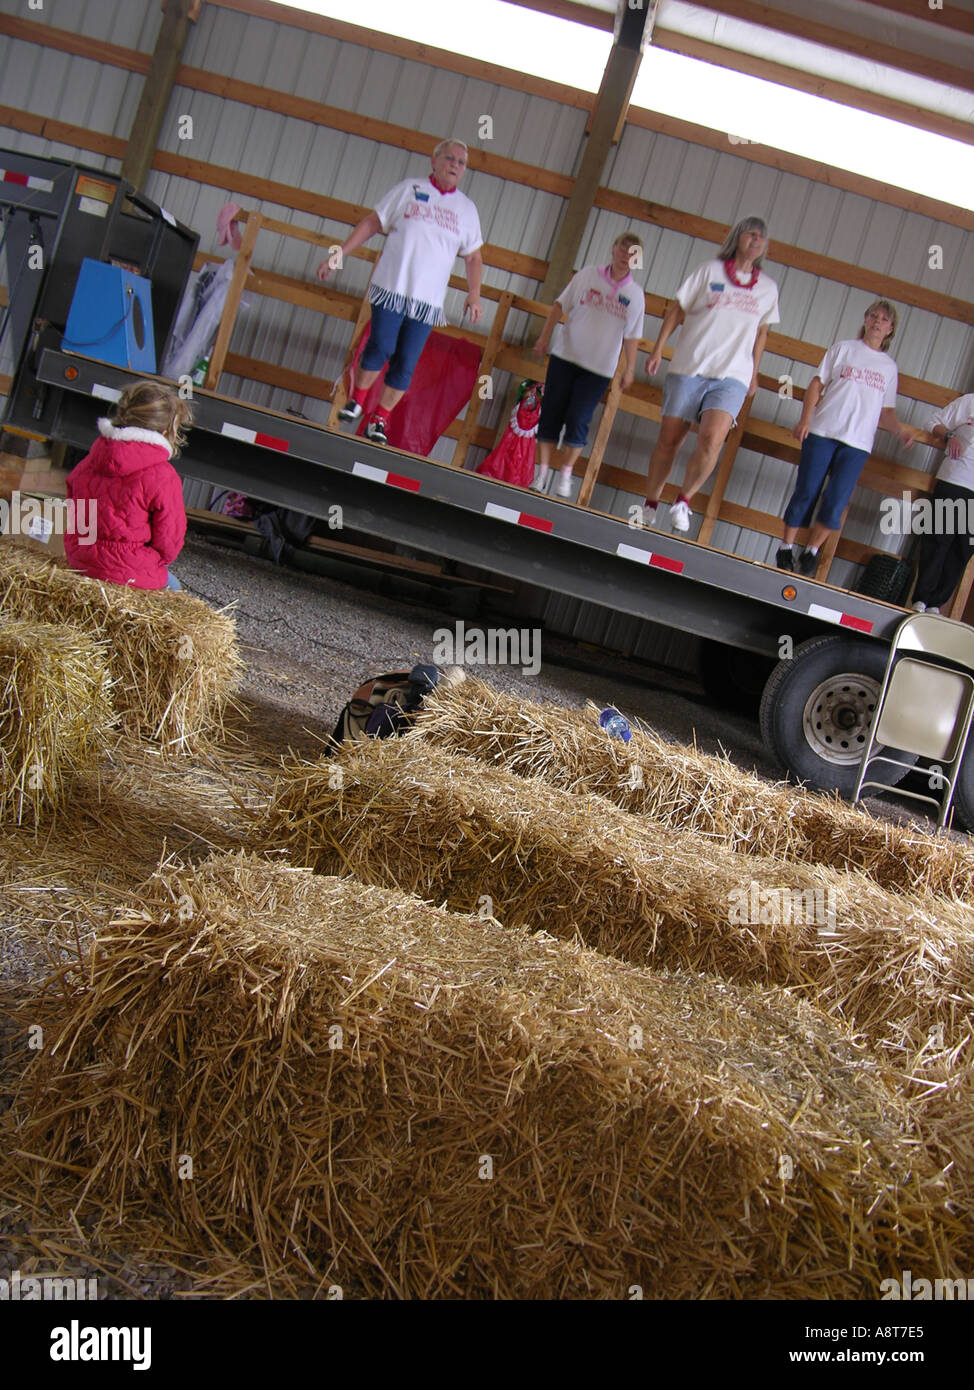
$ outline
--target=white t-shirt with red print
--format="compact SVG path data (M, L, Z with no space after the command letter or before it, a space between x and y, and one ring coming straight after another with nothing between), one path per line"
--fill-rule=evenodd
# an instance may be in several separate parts
M456 256L467 257L484 244L478 214L474 203L458 190L442 194L428 178L404 180L390 189L374 207L383 231L387 234L386 242L374 272L368 294L369 302L435 326L445 321L441 310Z
M608 267L589 266L576 273L558 299L565 313L565 320L555 328L550 349L554 355L603 377L613 377L624 340L642 338L645 298L642 289L629 274L621 281L612 280Z
M816 374L823 383L823 393L810 418L810 432L870 452L873 446L881 412L885 407L896 408L898 373L896 363L888 354L868 347L863 340L841 340L829 348Z
M939 468L937 476L939 480L974 490L974 394L968 394L958 398L936 412L930 419L927 425L928 430L939 424L960 441L962 451L959 458L955 460L947 456Z
M686 316L675 348L670 370L680 375L736 380L750 386L754 370L753 350L759 327L780 322L777 283L761 269L751 287L737 286L728 275L723 261L715 259L705 263L690 275L679 288L676 297Z

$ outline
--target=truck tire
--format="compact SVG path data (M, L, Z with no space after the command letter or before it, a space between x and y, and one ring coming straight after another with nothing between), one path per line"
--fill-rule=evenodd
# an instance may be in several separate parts
M763 740L795 781L850 798L854 793L860 763L888 659L888 649L882 644L836 635L811 638L795 648L793 658L779 662L764 688L759 716ZM891 784L903 780L909 769L882 762L876 771ZM894 750L892 754L912 763L916 756Z

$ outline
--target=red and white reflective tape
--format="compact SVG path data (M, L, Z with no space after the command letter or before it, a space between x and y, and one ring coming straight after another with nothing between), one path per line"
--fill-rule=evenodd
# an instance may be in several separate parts
M640 563L660 568L673 573L683 573L684 563L661 554L623 543L619 543L616 548L616 553L622 558L633 560Z
M818 618L865 633L869 633L873 630L874 624L871 620L860 618L823 605L811 604L808 610L810 616Z
M352 474L374 481L387 484L405 490L416 492L420 490L420 480L370 465L358 462L353 463Z
M267 434L224 422L221 428L221 434L228 437L283 452L287 452L290 446L287 440Z
M96 383L91 386L91 395L112 403L117 402L121 397L122 393L119 389Z
M53 181L11 170L0 170L0 181L11 183L46 192L52 191L54 186Z
M494 503L487 503L484 509L486 515L509 522L513 524L520 525L546 533L550 533L553 529L553 522L515 509L504 507Z

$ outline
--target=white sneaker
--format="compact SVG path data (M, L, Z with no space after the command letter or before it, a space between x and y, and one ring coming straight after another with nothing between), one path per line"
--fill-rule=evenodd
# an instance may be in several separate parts
M690 509L686 502L679 500L669 508L670 521L674 530L685 533L689 530L691 515Z
M916 601L911 606L912 610L919 613L927 612L926 605L921 601Z
M531 489L540 493L546 493L549 474L549 470L543 467L539 472L535 479L530 485Z
M564 498L568 498L572 495L573 477L573 472L560 471L558 477L556 488L558 496Z
M644 506L643 511L643 522L646 527L655 527L658 515L658 505L652 505L647 501Z
M937 606L926 608L927 613L936 615L940 615L941 610Z

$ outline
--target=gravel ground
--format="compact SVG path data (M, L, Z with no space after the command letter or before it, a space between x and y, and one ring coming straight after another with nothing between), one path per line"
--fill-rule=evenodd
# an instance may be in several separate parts
M356 589L331 579L290 570L196 538L187 543L176 568L186 589L217 607L233 603L248 674L243 694L268 737L296 748L313 749L316 740L331 732L340 710L358 685L379 673L431 661L435 629L445 627L452 631L457 618L443 609L423 608ZM681 743L694 743L705 753L725 752L740 768L777 781L783 774L762 740L757 720L719 707L692 676L585 652L591 670L577 669L583 655L574 644L544 635L539 674L526 676L517 665L469 668L498 690L530 700L552 701L568 708L612 704L648 723L662 738ZM936 822L910 802L884 796L864 799L864 807L880 818L933 831ZM499 626L514 627L513 619L497 619ZM466 619L468 628L486 620Z

